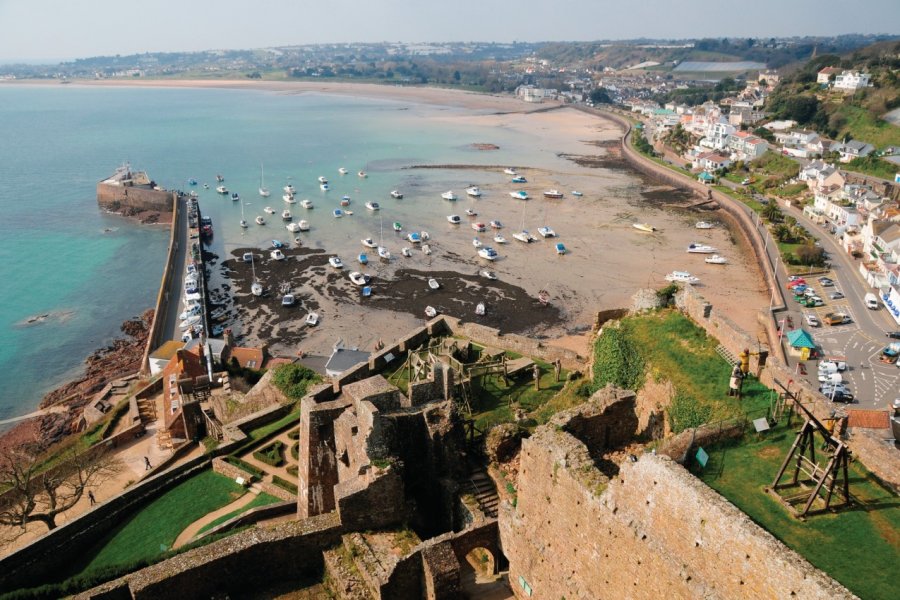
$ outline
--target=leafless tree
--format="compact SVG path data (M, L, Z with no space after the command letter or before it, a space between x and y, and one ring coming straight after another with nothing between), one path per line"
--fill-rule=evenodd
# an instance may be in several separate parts
M43 523L50 531L57 527L56 518L62 513L73 507L87 492L89 487L98 485L120 471L121 463L102 448L82 450L71 444L60 452L64 460L48 466L47 458L25 448L6 450L0 453L0 526L4 526L10 534L3 537L14 539L25 533L28 523Z

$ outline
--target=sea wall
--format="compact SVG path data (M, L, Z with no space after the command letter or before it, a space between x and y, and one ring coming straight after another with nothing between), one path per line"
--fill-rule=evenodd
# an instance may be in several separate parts
M177 192L164 190L157 190L139 187L108 184L100 181L96 188L98 205L107 210L114 212L125 212L129 209L136 211L146 211L171 212L177 197Z

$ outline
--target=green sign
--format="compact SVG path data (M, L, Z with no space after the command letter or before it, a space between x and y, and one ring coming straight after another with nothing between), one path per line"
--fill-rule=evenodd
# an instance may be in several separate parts
M709 457L709 456L701 446L697 451L695 457L698 462L702 467L706 467Z
M532 596L533 591L531 587L525 579L519 575L518 580L520 586L529 597Z

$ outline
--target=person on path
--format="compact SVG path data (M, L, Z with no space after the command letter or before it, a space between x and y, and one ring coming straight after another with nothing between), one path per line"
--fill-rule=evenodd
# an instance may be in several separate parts
M96 504L96 500L94 495L93 492L89 490L88 492L88 496L90 503L91 507L92 506Z
M151 470L152 468L152 466L147 456L144 456L145 466L146 467L145 470Z

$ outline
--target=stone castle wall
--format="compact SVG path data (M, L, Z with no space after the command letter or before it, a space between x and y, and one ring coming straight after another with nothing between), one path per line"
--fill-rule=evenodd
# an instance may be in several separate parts
M96 189L98 203L102 208L116 212L120 212L126 209L132 209L138 211L154 211L170 213L177 198L177 192L164 190L157 190L131 186L115 185L99 182Z
M635 463L626 462L608 484L596 468L585 444L558 427L544 426L522 444L516 506L504 502L500 515L501 542L510 564L509 581L517 597L538 599L715 598L847 598L853 595L782 544L721 497L670 459L646 453Z

